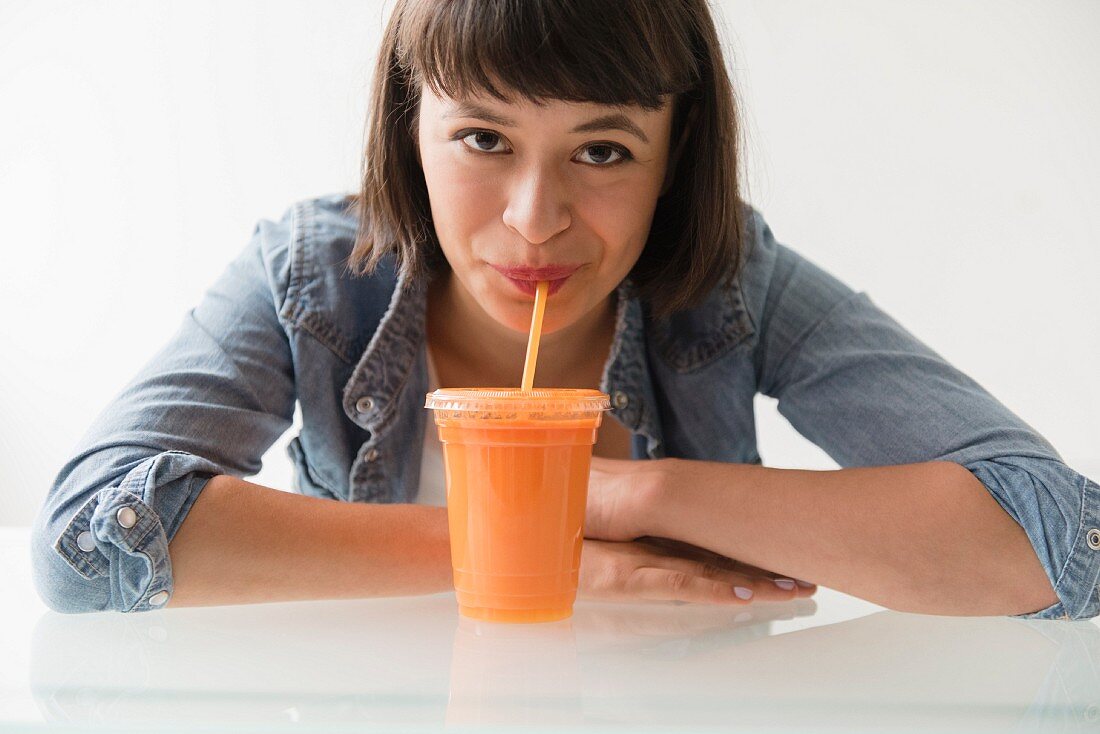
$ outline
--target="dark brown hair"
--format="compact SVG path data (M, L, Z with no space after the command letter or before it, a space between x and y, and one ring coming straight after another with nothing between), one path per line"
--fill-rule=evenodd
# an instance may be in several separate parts
M647 243L629 277L657 317L697 305L723 276L735 276L743 244L744 216L740 195L740 125L716 30L706 0L397 0L383 36L374 77L360 193L352 198L359 218L359 231L348 265L355 274L369 273L391 251L411 284L422 283L432 271L448 267L435 234L424 177L414 148L421 85L452 98L486 93L505 103L521 97L537 105L550 99L659 109L669 94L674 101L670 156L672 184L657 202Z

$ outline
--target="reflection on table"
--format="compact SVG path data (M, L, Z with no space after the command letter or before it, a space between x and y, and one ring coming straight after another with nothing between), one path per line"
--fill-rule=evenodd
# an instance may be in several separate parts
M815 615L815 601L733 607L666 604L616 605L580 602L572 619L541 625L504 625L459 619L452 594L410 598L171 609L139 614L43 615L34 631L30 686L47 720L89 726L117 725L145 730L203 724L226 730L290 728L335 729L351 725L400 724L407 730L457 729L499 726L551 730L760 728L797 731L838 726L847 730L1100 731L1100 627L1088 622L1026 621L1004 617L954 618L886 612L775 634L776 622Z

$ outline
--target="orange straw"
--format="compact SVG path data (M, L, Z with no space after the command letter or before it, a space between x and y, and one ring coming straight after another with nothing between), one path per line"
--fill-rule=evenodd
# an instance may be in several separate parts
M522 381L522 391L532 391L539 345L548 287L548 281L539 281L537 285L532 318Z

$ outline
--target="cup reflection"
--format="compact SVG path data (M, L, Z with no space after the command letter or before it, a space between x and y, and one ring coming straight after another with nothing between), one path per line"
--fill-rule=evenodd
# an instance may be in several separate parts
M572 619L535 625L502 625L460 617L454 637L449 696L445 721L447 725L533 725L546 726L576 724L583 720L583 714L575 629Z

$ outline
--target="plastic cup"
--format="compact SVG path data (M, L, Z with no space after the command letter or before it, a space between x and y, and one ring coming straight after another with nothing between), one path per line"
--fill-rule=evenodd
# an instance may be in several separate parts
M432 409L443 449L453 577L460 615L474 619L503 622L550 622L571 617L577 590L592 450L604 410L611 409L608 395L599 391L578 389L454 388L428 393L425 407Z

